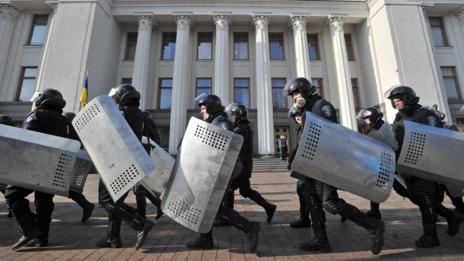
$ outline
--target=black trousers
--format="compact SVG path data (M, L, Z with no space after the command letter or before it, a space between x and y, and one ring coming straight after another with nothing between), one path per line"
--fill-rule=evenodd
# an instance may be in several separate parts
M31 233L37 233L40 238L48 240L49 227L51 220L51 216L54 208L53 197L55 195L14 186L8 185L5 192L5 197L9 207L12 211L24 235L31 235ZM25 198L34 191L35 197L36 213L31 212L29 205L29 201Z
M259 192L251 188L250 178L246 177L239 177L234 180L231 183L224 199L224 204L233 209L234 207L234 193L238 188L240 193L244 198L248 198L256 203L265 209L269 209L272 205L268 201L263 198Z

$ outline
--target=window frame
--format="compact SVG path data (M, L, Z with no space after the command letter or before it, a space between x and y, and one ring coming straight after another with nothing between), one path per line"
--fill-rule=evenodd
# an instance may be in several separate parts
M27 69L36 69L37 71L37 75L33 78L36 82L35 81L35 85L37 85L37 81L39 70L40 69L36 66L22 66L21 68L21 72L19 80L17 85L17 89L16 94L15 101L20 101L19 99L21 94L22 86L25 79L31 80L32 78L33 77L29 77L25 78L25 74ZM24 102L29 102L27 101L21 101Z
M458 96L456 100L450 100L450 98L448 96L446 84L444 87L445 87L445 93L447 96L447 102L450 104L459 104L464 102L464 101L461 90L460 84L455 66L440 66L440 69L443 82L444 82L445 78L451 78L451 76L444 76L443 73L443 69L450 69L453 71L453 75L452 77L455 83L456 91Z
M169 108L161 108L161 99L162 89L169 89L167 88L163 88L162 85L162 81L165 80L171 80L172 82L170 89L171 89L171 97L172 99L172 95L173 85L172 87L173 82L173 78L171 77L160 77L158 80L158 95L157 104L157 108L161 110L170 110L172 107L172 100Z
M124 53L124 61L134 61L135 59L136 49L138 37L138 32L127 32L126 37L126 43ZM135 40L135 48L133 60L128 58L129 38L130 35L136 35Z
M434 47L450 47L450 45L446 31L443 19L443 17L429 17L429 20L430 30ZM444 45L437 45L433 36L432 29L434 27L440 27L440 28L443 38ZM439 26L432 25L432 20L440 21L439 22Z
M362 106L360 97L360 90L359 79L354 77L349 79L351 79L351 87L353 95L353 96L357 96L355 97L357 98L353 97L354 98L353 103L354 101L355 110L357 111L362 108L360 107ZM356 82L356 92L355 89L353 86L353 82ZM357 100L359 104L356 104L355 100Z
M270 61L284 61L286 60L285 47L285 36L283 32L269 32L268 34L268 38L269 44L268 42L269 53L269 57ZM282 49L282 59L273 59L271 53L271 43L272 43L271 39L271 35L274 35L272 34L277 35L281 35L282 37L281 41Z
M285 87L285 86L287 79L283 77L272 77L271 80L271 91L273 91L274 89L282 89L282 91ZM288 104L288 98L283 96L281 90L280 95L283 97L285 105L283 106L285 107L279 107L275 108L273 105L273 110L286 109L287 109L289 105ZM279 88L273 86L272 81L275 80L281 80L283 81L283 85L282 88L279 87Z
M354 48L354 43L352 35L352 33L345 33L344 36L345 43L345 47L347 51L347 59L349 62L353 61L357 61L356 58L356 56ZM348 42L351 44L350 45L350 46L347 45ZM347 37L350 39L347 41ZM351 58L349 54L349 53L351 53Z
M318 80L320 84L319 85L319 94L323 99L325 94L324 91L324 78L320 77L314 77L312 78L311 79L311 83L315 84L314 83L313 80Z
M201 61L210 61L214 59L213 55L214 53L214 33L212 32L197 32L197 51L196 60ZM202 58L201 60L199 56L200 52L200 34L208 34L210 37L210 44L211 42L210 51L210 58Z
M233 60L240 61L245 61L250 59L250 47L249 32L245 31L240 31L236 32L233 32L233 49L232 47L233 55ZM235 56L235 43L236 45L235 36L237 34L241 34L246 35L246 46L247 44L246 50L247 54L245 59L237 59Z
M308 57L310 61L321 61L320 43L319 42L319 33L307 33L307 41L308 53ZM310 35L315 35L316 37L316 41L317 45L316 46L316 59L312 60L310 57L310 45L311 47L310 39Z
M37 17L39 16L46 17L46 22L43 26L47 27L47 30L48 28L48 23L50 16L49 14L33 14L33 16L30 27L30 30L27 43L28 46L42 46L46 43L48 32L48 30L47 31L43 42L41 43L43 44L33 44L31 43L33 34L34 33L34 29L36 25L40 25L39 24L35 24L36 18Z
M203 87L200 88L198 85L199 80L210 80L211 84L209 88L210 88L211 92L210 92L212 95L213 91L213 81L211 77L197 77L195 80L195 97L197 97L199 95L198 92L199 89L207 89Z
M161 32L161 38L160 55L160 60L163 61L172 61L175 59L175 55L177 46L176 39L177 41L177 32L173 31L175 32L169 31L165 31L167 32ZM165 35L169 35L168 34L174 35L174 42L175 46L174 55L172 58L173 59L165 59L164 56L164 51Z
M250 91L251 86L251 82L249 77L236 77L234 78L233 79L233 94L234 102L235 102L239 103L240 102L236 101L236 91L237 87L236 84L236 80L247 80L248 82L248 88L240 87L238 88L241 89L247 89L248 93L248 105L244 104L248 109L251 103L251 99L250 94L251 96L251 89Z

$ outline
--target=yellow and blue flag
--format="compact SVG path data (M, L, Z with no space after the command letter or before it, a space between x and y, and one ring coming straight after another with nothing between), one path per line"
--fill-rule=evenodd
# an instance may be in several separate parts
M80 109L81 109L87 104L88 90L88 73L86 73L86 75L80 98Z

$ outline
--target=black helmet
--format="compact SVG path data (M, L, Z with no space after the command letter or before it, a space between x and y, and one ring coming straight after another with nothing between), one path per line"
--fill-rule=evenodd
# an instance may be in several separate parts
M33 103L35 108L42 107L55 106L60 108L64 108L66 104L66 102L63 98L62 94L57 90L53 89L48 89L48 88L36 93L32 98Z
M207 113L212 115L218 112L223 111L224 111L224 107L222 105L221 99L217 96L216 95L201 93L203 94L201 94L195 98L195 103L196 101L198 107L200 107L205 104Z
M11 126L14 126L14 122L12 118L8 116L4 115L0 115L0 124Z
M72 112L65 112L64 114L63 112L63 117L64 117L70 121L71 121L75 118L76 114Z
M386 97L391 100L392 105L396 110L396 107L393 101L396 97L397 98L401 100L404 101L405 105L407 106L411 106L416 105L419 101L420 98L416 95L415 91L410 87L408 86L395 86L397 87L393 87L385 93Z
M316 92L316 88L310 81L305 78L300 77L302 78L297 78L292 80L288 82L284 88L283 92L284 96L288 96L292 95L293 92L298 91L303 97L303 98L307 99Z
M225 111L228 115L229 116L231 115L239 118L242 120L248 120L247 117L247 109L244 105L236 103L232 103L228 105L227 105L225 109Z
M372 124L382 119L383 115L383 113L379 111L376 107L369 107L369 108L362 110L358 113L357 118L360 119L365 120L363 119L369 118L371 123L369 124Z
M111 89L110 93L108 95L113 98L113 99L116 103L117 104L121 104L122 102L126 102L130 100L133 100L140 101L140 93L131 85L127 84L123 84Z

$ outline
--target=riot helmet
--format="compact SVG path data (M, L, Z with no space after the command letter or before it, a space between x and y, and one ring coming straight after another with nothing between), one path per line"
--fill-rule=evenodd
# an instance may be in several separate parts
M284 88L283 93L284 96L290 96L295 92L299 92L304 99L309 99L309 97L315 93L317 88L307 79L302 77L291 80L291 81L288 82Z
M358 120L362 120L364 121L367 119L369 119L369 123L366 124L371 125L381 120L382 120L383 114L383 113L379 111L376 107L369 107L369 108L361 110L358 114L357 117Z
M247 116L247 109L244 105L236 103L232 103L228 105L227 105L225 109L226 114L227 114L229 119L234 119L233 122L240 120L248 121Z
M219 112L225 111L224 110L224 106L223 108L221 100L218 96L211 94L207 94L203 93L201 94L195 98L195 102L196 102L199 108L203 105L207 106L206 107L206 111L209 115L213 115Z
M394 103L394 99L398 99L402 100L405 104L405 107L408 108L412 107L418 104L420 97L416 96L415 92L411 87L402 85L400 86L395 86L389 89L385 94L386 97L391 100L392 107L396 109L396 105Z
M66 104L66 101L64 100L62 94L57 90L48 88L41 91L35 93L31 100L33 103L33 108L46 107L57 107L60 109L64 108Z
M140 93L131 85L127 84L123 84L111 89L109 94L108 95L113 98L114 101L119 105L123 103L126 103L130 101L135 101L139 102L140 100Z

